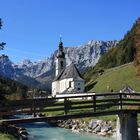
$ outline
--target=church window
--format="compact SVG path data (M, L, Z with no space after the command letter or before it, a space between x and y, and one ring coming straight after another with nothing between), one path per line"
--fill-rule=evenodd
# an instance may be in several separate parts
M82 89L80 88L76 89L79 91Z
M63 61L61 61L61 67L63 67Z
M69 89L71 86L71 81L69 81Z

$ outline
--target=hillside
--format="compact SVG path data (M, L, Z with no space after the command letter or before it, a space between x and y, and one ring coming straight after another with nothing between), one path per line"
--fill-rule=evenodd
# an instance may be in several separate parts
M136 51L135 58L135 65L137 69L137 76L139 76L140 78L140 19L139 19L136 24L139 25L136 27L138 27L136 31L136 35L137 35L135 38L135 53Z
M28 87L16 81L12 80L11 79L0 76L0 100L2 100L6 98L11 99L25 98L26 96L26 92L28 89Z
M139 25L140 20L139 18L133 26L131 30L127 32L127 33L124 37L118 44L115 48L110 49L107 53L102 56L99 61L98 66L104 68L109 68L121 65L127 63L131 62L135 59L135 55L137 50L136 49L136 38L138 42L140 39L140 34L138 34L138 32L140 29L140 23Z
M121 79L117 79L118 83L116 86L113 84L116 79L115 78L114 80L112 76L112 85L111 83L108 83L108 79L104 78L100 80L105 80L104 83L105 85L99 84L100 83L99 79L102 74L104 75L104 71L105 71L110 68L117 67L131 62L135 62L134 65L136 66L139 61L138 57L137 57L140 52L140 49L135 48L140 40L140 37L138 33L139 30L140 32L140 23L139 25L140 20L139 18L133 26L131 30L127 32L127 33L124 37L117 45L117 46L111 49L106 53L101 56L98 62L95 66L95 67L87 69L88 70L84 73L84 77L87 83L87 90L89 90L94 86L95 86L95 90L101 89L102 93L106 91L105 84L107 88L107 84L111 84L110 86L113 86L114 90L116 90L120 88L125 84L126 84L125 77L124 79L124 83L123 80L121 77L117 77ZM129 72L129 68L128 66L128 71L126 67L126 73L122 71L120 71L123 78L128 72ZM131 78L132 78L130 74L128 73L128 79ZM134 75L138 75L138 74L136 71ZM134 68L138 71L138 67ZM99 85L103 87L98 87ZM95 80L98 79L98 81ZM111 75L113 76L115 75ZM135 82L134 80L133 82ZM137 88L136 86L135 88ZM131 72L131 69L130 70Z
M91 88L90 90L89 88L89 91L98 92L107 92L112 90L117 92L118 91L123 87L123 86L128 85L136 91L140 91L140 80L136 75L136 68L135 68L133 63L128 63L130 64L127 64L114 68L107 70L95 80L93 79L88 82L88 85L92 85ZM94 83L96 83L95 86L94 85L93 87Z

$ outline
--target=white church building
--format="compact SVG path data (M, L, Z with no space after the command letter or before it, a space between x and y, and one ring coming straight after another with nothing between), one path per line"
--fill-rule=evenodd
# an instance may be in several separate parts
M80 93L84 92L85 88L85 82L77 68L75 64L70 64L67 68L66 65L66 61L65 54L63 50L63 44L61 40L62 39L60 39L58 51L56 55L55 62L56 66L55 70L56 75L54 76L56 76L53 82L52 83L52 95L53 97L57 95L72 93Z

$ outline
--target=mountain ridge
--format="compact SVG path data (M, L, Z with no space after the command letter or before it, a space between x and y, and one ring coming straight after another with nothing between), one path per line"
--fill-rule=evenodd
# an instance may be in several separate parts
M31 82L30 86L36 86L45 87L45 85L50 88L52 79L54 78L55 72L55 55L57 52L58 51L54 51L54 53L49 57L45 60L32 62L29 60L28 59L18 64L15 64L12 62L7 58L3 59L5 60L0 59L0 67L4 69L1 69L0 71L0 75L2 75L21 82L27 85ZM75 63L80 71L82 72L83 71L88 67L93 67L98 61L101 55L105 53L111 48L115 47L117 45L118 41L114 40L115 41L98 41L92 40L82 45L71 47L64 47L64 49L66 60L66 64L67 66L71 64L71 63ZM26 83L28 80L28 84ZM43 80L43 84L42 82Z

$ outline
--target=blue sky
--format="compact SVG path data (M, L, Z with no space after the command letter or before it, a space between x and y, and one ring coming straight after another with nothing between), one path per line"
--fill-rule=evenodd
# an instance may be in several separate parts
M0 52L9 55L10 59L15 62L18 62L26 58L32 59L32 61L45 59L53 53L58 47L59 39L60 34L62 34L62 38L65 46L76 46L87 42L92 39L95 40L118 40L122 39L124 35L132 26L137 18L140 17L140 0L0 0L0 16L3 20L3 28L0 32L0 41L3 41L7 43L5 50Z

